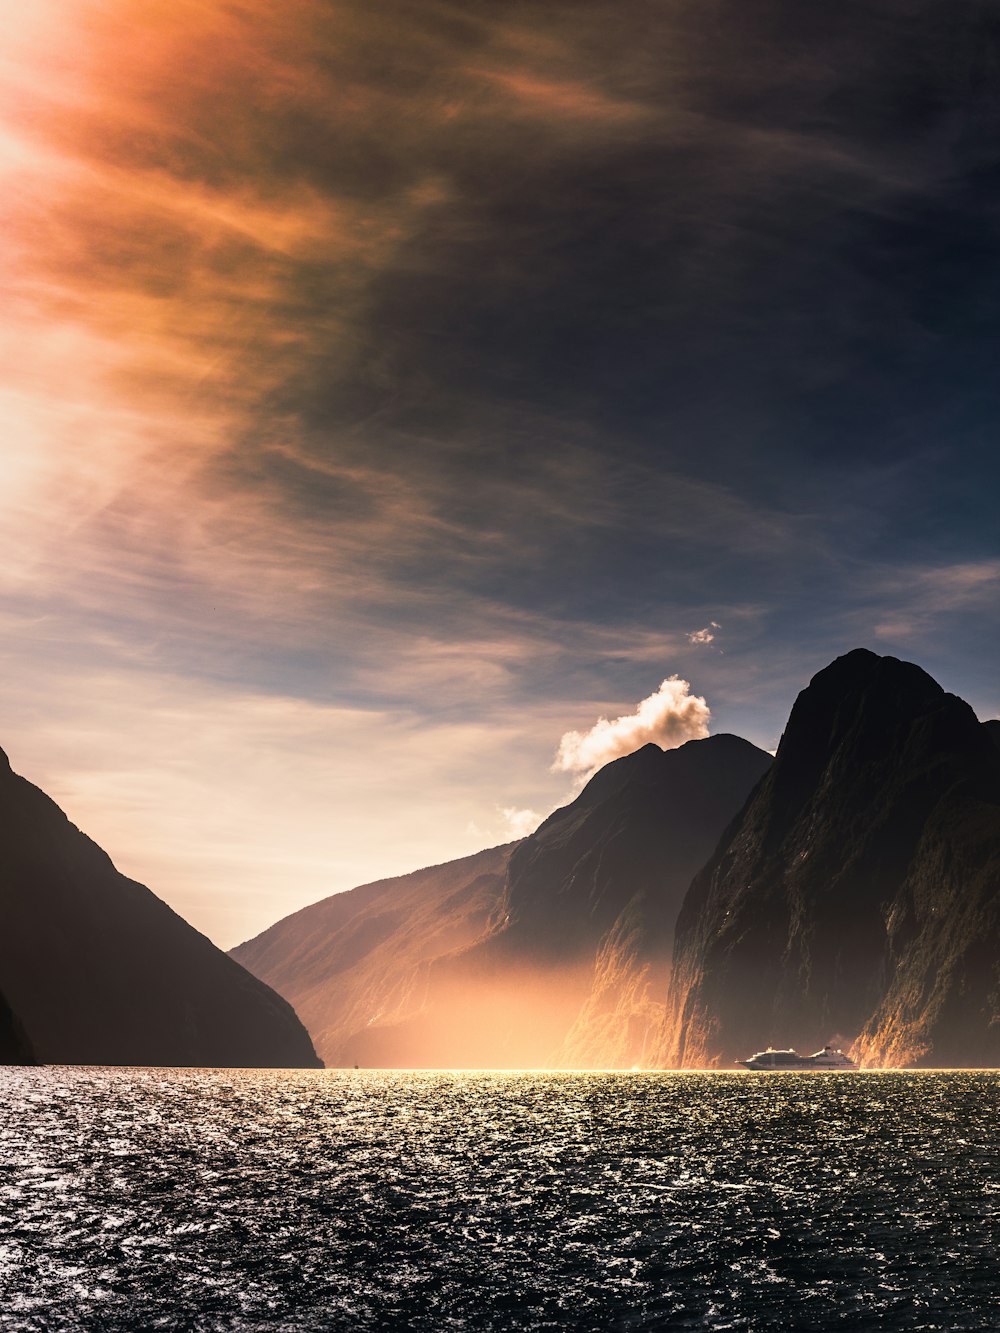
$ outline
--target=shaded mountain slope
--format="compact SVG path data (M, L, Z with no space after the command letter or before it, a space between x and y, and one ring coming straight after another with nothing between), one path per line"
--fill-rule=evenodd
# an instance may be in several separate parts
M857 649L818 674L795 703L773 767L692 886L680 912L661 1060L667 1067L727 1064L768 1043L812 1047L828 1040L851 1044L866 1063L1000 1064L1000 758L994 725L981 725L970 708L913 665Z
M678 883L682 895L691 877L714 848L719 835L772 762L769 755L739 737L721 734L664 751L653 743L609 764L596 774L573 803L553 813L513 854L494 936L494 947L514 950L521 956L547 961L588 956L636 898L651 896L655 907L646 928L672 940Z
M580 1007L554 1058L569 1067L626 1067L650 1061L653 1039L662 1023L677 912L692 877L712 852L722 831L771 764L771 756L740 738L724 733L665 752L651 745L600 772L576 803L544 825L513 859L504 907L509 916L503 935L523 950L530 941L547 939L547 949L566 959L574 952L587 959L586 986Z
M0 751L0 986L39 1061L50 1063L308 1067L318 1064L309 1038L287 1002L246 972L145 888L118 873L106 853L79 831L44 793L13 772Z
M396 1040L407 1020L420 1013L425 1003L428 965L435 959L479 939L498 905L510 854L516 844L508 844L442 865L369 884L331 897L291 915L232 951L231 956L290 1000L308 1028L321 1056L328 1065L440 1063L433 1050L421 1047L419 1034L411 1035L397 1055Z
M36 1063L33 1047L20 1021L12 1011L4 996L0 993L0 1065L20 1065Z

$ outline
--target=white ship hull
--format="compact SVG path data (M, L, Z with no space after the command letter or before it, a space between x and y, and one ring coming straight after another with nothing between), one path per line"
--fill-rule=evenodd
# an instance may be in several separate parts
M842 1050L825 1047L811 1056L800 1055L791 1048L780 1050L771 1048L754 1054L746 1060L736 1062L749 1069L758 1071L771 1070L778 1071L811 1070L852 1070L858 1067Z

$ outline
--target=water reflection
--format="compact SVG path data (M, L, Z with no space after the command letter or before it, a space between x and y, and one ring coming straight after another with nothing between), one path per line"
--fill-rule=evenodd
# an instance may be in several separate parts
M985 1329L997 1327L998 1165L997 1074L522 1074L48 1070L2 1070L0 1278L7 1328L468 1329Z

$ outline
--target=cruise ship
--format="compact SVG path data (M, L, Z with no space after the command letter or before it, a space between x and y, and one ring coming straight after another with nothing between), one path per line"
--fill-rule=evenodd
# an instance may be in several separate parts
M808 1069L831 1070L854 1070L858 1067L842 1050L826 1046L809 1056L800 1055L793 1049L779 1049L770 1048L756 1053L747 1059L736 1063L752 1070L804 1070Z

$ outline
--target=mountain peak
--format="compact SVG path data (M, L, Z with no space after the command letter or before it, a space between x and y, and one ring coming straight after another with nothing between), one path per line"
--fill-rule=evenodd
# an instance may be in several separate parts
M866 649L857 649L837 659L815 675L795 701L777 751L771 778L775 797L774 810L778 826L784 827L800 808L807 792L815 790L824 771L842 775L866 770L872 763L881 763L889 754L900 758L904 752L914 758L918 750L947 749L950 742L941 739L937 733L954 732L951 744L963 750L969 742L980 746L985 738L969 705L947 692L919 666L890 656L880 656Z
M866 648L859 647L837 658L813 677L807 689L817 687L847 689L861 687L883 688L891 682L908 681L914 688L919 684L923 689L938 694L943 693L942 687L925 671L915 664L889 655L880 655Z

